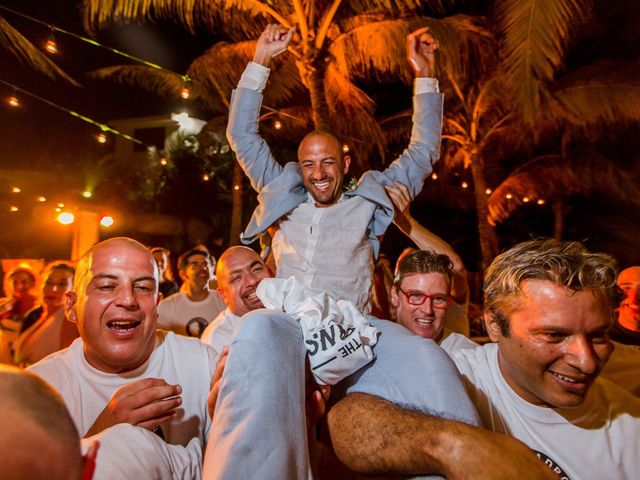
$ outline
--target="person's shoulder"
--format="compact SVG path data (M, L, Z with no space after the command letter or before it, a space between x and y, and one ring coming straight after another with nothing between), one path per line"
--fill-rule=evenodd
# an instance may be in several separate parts
M169 355L182 357L190 353L197 355L200 354L205 354L211 350L211 347L202 343L199 338L193 337L188 337L184 335L178 335L171 331L158 330L157 332L161 337L161 347L164 347Z
M70 374L73 370L72 366L82 359L78 356L82 354L82 338L77 338L70 346L66 348L51 354L27 368L27 370L44 378L52 376L59 377L65 374Z
M464 335L455 332L451 332L441 341L440 346L448 353L453 352L464 349L469 349L474 350L481 346L472 340Z
M184 302L187 297L186 292L177 292L161 300L158 304L158 311L164 310L164 311L175 308L176 305Z

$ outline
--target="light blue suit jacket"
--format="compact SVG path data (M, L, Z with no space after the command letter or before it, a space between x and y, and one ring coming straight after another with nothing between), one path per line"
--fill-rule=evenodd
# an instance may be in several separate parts
M307 199L307 191L304 186L297 162L289 162L283 167L274 159L268 146L258 133L258 120L262 99L261 93L247 88L237 88L232 94L227 135L229 142L258 196L259 205L254 211L249 223L241 237L243 244L251 243L284 215L290 212ZM412 199L419 193L427 176L431 173L432 166L439 158L442 122L443 96L439 93L424 93L414 97L414 109L411 142L402 154L383 171L368 171L361 177L355 190L345 193L346 197L358 195L374 203L376 208L369 224L369 238L372 243L375 257L379 250L379 239L393 220L394 208L383 187L398 181L409 187Z

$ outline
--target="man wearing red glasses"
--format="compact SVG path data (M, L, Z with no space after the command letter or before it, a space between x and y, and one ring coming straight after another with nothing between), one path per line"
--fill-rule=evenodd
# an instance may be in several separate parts
M445 313L454 300L450 294L453 274L453 265L451 260L446 254L440 254L427 250L419 250L406 255L400 262L394 280L394 284L391 291L391 303L397 310L397 318L399 323L416 335L432 339L448 351L449 347L455 348L473 347L477 345L463 335L453 333L445 327Z

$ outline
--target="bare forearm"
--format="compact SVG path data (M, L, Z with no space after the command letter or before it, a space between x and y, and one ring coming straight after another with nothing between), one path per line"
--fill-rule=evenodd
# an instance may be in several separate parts
M338 402L329 412L327 417L331 441L336 455L342 463L355 472L374 475L385 474L405 475L432 474L445 475L447 463L443 461L444 451L450 457L455 457L455 445L446 446L450 440L455 444L456 435L452 435L452 431L462 424L432 417L401 409L393 404L377 397L364 394L352 394ZM449 435L442 435L445 430Z
M476 478L499 479L521 478L532 479L554 478L553 473L522 443L515 439L462 423L407 411L377 397L363 394L353 394L338 402L329 412L327 417L330 438L336 455L343 464L359 474L376 475L415 475L436 474L450 479ZM499 454L502 462L493 462L489 460Z

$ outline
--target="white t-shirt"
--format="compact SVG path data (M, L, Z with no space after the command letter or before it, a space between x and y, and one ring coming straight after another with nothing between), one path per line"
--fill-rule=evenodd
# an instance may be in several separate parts
M138 380L149 378L162 378L169 384L179 384L182 388L182 403L177 415L161 425L165 440L170 443L186 446L192 438L197 437L205 444L211 422L207 409L207 400L210 382L217 359L215 352L195 339L190 339L160 330L156 332L158 339L158 344L148 360L141 366L135 370L120 374L107 373L96 369L87 362L83 353L83 343L81 337L74 341L69 348L53 354L28 368L54 387L60 393L79 432L81 437L85 435L110 400L117 389Z
M625 390L603 378L598 378L592 386L583 404L575 408L556 409L537 406L525 401L510 388L500 372L497 358L498 344L492 343L472 349L460 349L448 352L456 364L461 373L471 399L476 407L485 427L490 430L511 435L525 443L562 478L574 480L599 479L638 479L640 472L640 401ZM487 461L500 462L498 451L496 457Z
M444 350L448 352L464 348L469 348L473 349L479 346L474 342L466 336L458 333L453 332L445 327L443 334L443 337L439 344Z
M157 435L146 429L128 424L122 423L109 428L93 436L81 440L82 453L86 454L87 449L95 440L99 440L99 447L96 459L96 467L92 480L144 480L151 479L200 480L202 468L203 446L200 438L194 437L187 446L168 444Z
M209 324L203 333L200 339L202 342L212 347L219 354L224 346L230 345L234 333L241 319L227 308L217 316L214 321Z
M158 328L172 331L180 335L195 337L200 337L207 325L222 311L227 307L221 297L215 291L209 291L208 297L201 301L193 301L189 299L186 292L180 292L170 296L159 303L158 308Z

